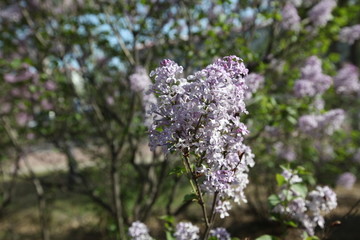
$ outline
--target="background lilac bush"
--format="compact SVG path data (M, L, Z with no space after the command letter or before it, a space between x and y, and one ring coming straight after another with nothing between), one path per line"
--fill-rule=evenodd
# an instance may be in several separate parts
M356 190L360 167L360 135L359 24L360 2L356 0L222 1L103 1L8 0L0 2L0 144L2 148L0 155L1 175L0 220L5 223L13 216L21 198L21 185L26 185L34 199L32 205L38 213L36 222L38 227L34 239L56 239L53 214L57 201L62 201L60 195L77 196L88 203L101 221L101 239L123 239L140 235L157 238L180 236L186 226L193 229L193 235L201 236L204 230L202 210L196 204L198 191L191 189L187 175L197 174L206 179L200 190L210 193L219 193L217 207L219 215L208 235L228 239L227 230L233 237L246 238L246 233L238 235L233 229L223 230L221 216L236 214L238 206L227 212L230 203L224 198L247 199L239 208L247 208L254 219L269 219L272 212L265 198L278 193L282 186L275 179L283 164L290 164L292 170L299 166L314 174L312 180L305 180L310 193L317 185ZM46 144L65 157L66 165L60 172L39 173L27 157L31 148ZM230 70L220 59L231 54L243 59L244 66ZM219 72L231 79L241 78L247 86L236 92L236 83L220 77ZM86 154L89 164L85 168L73 149L80 149ZM185 168L182 162L185 155L198 168L196 172ZM0 239L12 239L18 231L2 229ZM283 238L292 226L285 223L285 227L279 227L278 237ZM225 186L231 181L243 184L239 190L230 189ZM322 234L321 228L315 228L315 234L324 239L331 236ZM293 220L297 228L303 228L298 214ZM225 150L232 149L225 158L218 155ZM196 208L199 214L191 217L191 210ZM220 91L212 92L212 86L217 86ZM215 136L227 136L217 142ZM173 74L171 84L166 74ZM324 221L324 230L331 223ZM267 232L259 231L254 238ZM231 165L221 165L228 160ZM214 100L222 104L210 104Z

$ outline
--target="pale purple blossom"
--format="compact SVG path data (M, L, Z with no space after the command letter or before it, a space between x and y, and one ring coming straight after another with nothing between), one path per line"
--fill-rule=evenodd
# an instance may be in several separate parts
M294 171L288 169L284 169L281 175L285 178L285 180L291 184L299 183L303 181L302 180Z
M315 190L311 191L308 195L309 198L308 209L314 212L318 212L322 211L326 213L330 213L329 212L337 207L337 199L336 194L332 189L327 186L321 187L322 186L317 186Z
M44 86L46 90L51 91L56 90L57 86L57 85L54 81L50 80L46 81Z
M53 109L54 106L53 105L48 99L42 99L40 103L40 104L42 108L42 109L47 111Z
M134 73L129 77L130 82L130 86L132 90L141 94L142 98L142 104L144 111L144 125L149 128L150 128L151 125L154 117L154 115L151 111L152 107L157 104L157 100L153 93L148 93L149 90L152 83L150 78L145 68L141 67L142 66L137 66Z
M217 203L215 208L215 212L217 212L219 214L220 218L224 218L228 216L229 216L229 210L231 210L231 203L228 201L223 201L219 200Z
M288 2L284 7L281 12L282 18L281 22L281 26L284 30L288 30L299 31L301 26L300 25L300 20L301 20L299 16L296 8L292 3Z
M264 82L264 76L259 74L253 73L252 73L245 77L245 81L248 88L246 89L245 94L245 99L250 99L255 92L263 86Z
M143 223L139 221L134 221L128 230L128 233L131 238L131 240L152 240L151 236L149 235L149 231L147 226Z
M301 69L301 79L296 81L294 87L295 95L298 97L313 97L320 94L324 93L331 86L332 82L331 77L322 73L322 64L319 58L315 56L310 56L306 61L305 65Z
M150 73L156 78L150 92L158 95L158 103L153 105L154 120L150 130L150 145L152 149L161 145L166 153L175 151L184 152L194 152L203 158L201 170L204 174L202 188L209 193L217 193L220 199L216 208L222 217L227 216L227 211L230 207L227 201L223 202L222 200L231 198L237 203L246 200L243 191L248 181L247 171L254 165L253 156L250 148L243 144L243 136L249 132L244 124L240 120L241 113L247 113L244 100L244 95L247 88L245 77L248 72L241 60L233 55L219 59L212 64L184 79L182 75L184 69L171 60L163 60L160 67ZM243 154L241 160L239 154Z
M334 81L334 85L337 93L349 94L354 92L358 92L360 89L359 75L359 71L357 67L351 64L345 64L339 71L337 75L335 76Z
M135 69L134 73L129 76L130 84L131 89L136 92L146 92L149 88L151 84L151 81L145 68L141 67L142 66L137 66Z
M18 4L12 4L0 10L0 19L11 22L18 22L20 21L22 17L21 8Z
M282 142L278 142L273 145L275 152L277 156L286 160L289 162L293 162L296 158L296 153L294 147L289 145L286 145Z
M199 238L199 228L188 222L181 222L176 225L176 230L174 234L176 240L198 240Z
M325 220L323 215L328 213L332 210L336 208L337 204L337 198L335 192L327 186L322 187L317 185L316 189L310 192L306 196L302 196L298 194L290 188L290 191L285 188L282 189L279 195L280 199L284 202L275 206L272 211L279 214L296 221L305 229L310 236L314 236L316 225L323 229L325 225Z
M16 121L19 126L25 126L31 119L32 121L32 116L31 116L25 112L21 112L17 113L15 117L16 119Z
M336 184L337 186L341 186L348 189L352 189L352 188L356 181L356 176L353 174L349 172L346 172L342 174L337 178Z
M0 105L0 114L5 114L10 112L11 111L11 107L12 107L11 103L7 102L1 102Z
M339 38L341 42L344 42L349 44L353 44L356 40L360 39L360 24L359 24L351 26L342 28L340 32Z
M340 129L345 119L345 114L344 110L340 109L335 109L327 112L323 114L317 115L311 114L313 115L305 115L300 117L298 124L300 131L310 136L318 137L326 135L332 135L336 131Z
M332 13L331 15L332 10L336 7L336 1L334 0L322 0L311 9L310 10L308 14L309 18L313 25L317 27L321 27L326 25L328 21L332 19Z
M231 240L231 236L230 235L225 228L223 228L219 227L219 228L212 229L210 232L210 236L212 237L216 237L217 239L218 240Z

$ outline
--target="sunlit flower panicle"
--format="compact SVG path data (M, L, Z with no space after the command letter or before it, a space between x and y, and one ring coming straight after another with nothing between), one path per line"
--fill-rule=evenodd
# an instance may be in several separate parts
M147 226L143 223L139 221L135 221L137 222L133 222L128 231L129 236L131 237L131 240L152 240L151 236L149 235L149 231Z
M321 27L326 25L328 21L332 19L332 15L331 13L332 11L336 6L337 5L335 0L322 0L317 4L309 11L308 15L313 25L317 27Z
M343 42L350 44L353 44L356 40L360 39L360 24L359 24L351 26L342 28L340 32L339 39L342 43Z
M299 31L300 29L300 20L301 20L299 16L296 8L292 3L288 2L284 7L281 12L282 16L281 26L284 30L288 30Z
M353 174L349 172L346 172L342 174L337 178L336 184L337 186L341 186L345 188L350 189L352 188L356 181L356 176Z
M183 69L171 60L164 60L159 68L155 69L150 75L155 77L155 82L150 91L158 96L158 104L153 106L154 121L150 129L150 145L153 150L157 146L162 146L166 152L178 151L183 152L192 152L202 157L202 168L197 170L204 172L202 187L207 193L218 193L220 199L232 198L236 202L245 201L243 190L248 182L247 171L254 165L253 156L250 148L243 144L243 137L249 133L248 129L240 120L241 114L247 113L244 100L247 87L245 79L248 71L240 58L233 56L229 56L217 60L203 69L186 78L182 77ZM228 207L218 206L218 209L228 210Z
M177 240L198 240L199 238L199 228L196 226L195 226L188 222L181 222L176 225L176 229L174 235L176 239Z
M337 75L335 76L334 81L334 85L336 89L336 92L339 93L349 94L354 92L358 92L360 89L359 75L359 71L357 67L351 64L345 64L339 71Z

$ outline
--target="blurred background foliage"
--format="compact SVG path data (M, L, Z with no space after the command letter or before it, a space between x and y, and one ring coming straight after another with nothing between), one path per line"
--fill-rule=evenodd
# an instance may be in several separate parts
M279 165L289 162L296 166L303 166L314 174L314 182L335 187L340 176L345 172L356 178L360 171L360 90L341 94L333 85L322 95L311 97L295 97L294 92L295 81L301 78L301 69L309 57L314 55L321 59L323 72L334 78L345 63L360 66L360 41L344 42L339 38L342 28L360 24L360 2L356 0L339 0L331 13L332 17L323 26L315 26L308 13L319 1L218 0L206 1L141 0L137 1L93 0L3 0L0 4L0 161L1 169L0 222L0 239L123 239L130 223L135 220L147 222L155 236L163 238L159 216L168 215L199 221L199 214L190 210L193 204L182 196L188 191L186 179L180 177L175 167L181 164L176 156L164 156L159 152L151 153L148 148L147 128L144 124L143 95L132 88L129 78L140 65L149 73L164 58L172 59L184 67L186 75L204 67L217 58L228 55L237 55L243 59L250 72L264 75L264 85L247 102L249 114L244 118L251 132L247 140L256 156L256 165L251 171L251 182L247 196L249 203L233 211L236 217L224 223L236 237L259 236L272 224L250 226L249 222L263 221L269 217L266 199L276 188L275 173L279 172ZM346 117L337 132L319 137L303 134L299 129L299 117L309 114L319 114L337 108L344 109ZM300 19L298 29L284 29L284 6L288 3L296 4ZM344 205L342 214L349 210L359 196L355 194ZM317 108L315 101L324 101L323 108ZM342 194L348 194L344 187L338 186ZM359 185L344 186L359 190Z

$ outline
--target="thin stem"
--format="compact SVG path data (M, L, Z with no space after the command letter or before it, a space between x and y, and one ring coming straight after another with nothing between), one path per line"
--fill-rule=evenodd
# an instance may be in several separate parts
M214 223L216 215L215 209L218 196L218 192L215 192L213 199L213 201L210 215L210 219L209 226L206 226L203 237L204 240L208 239L210 231Z
M198 202L200 205L202 209L203 214L206 228L207 228L211 225L210 224L205 204L200 186L197 179L196 174L192 171L189 160L188 153L185 153L184 156L184 160L187 170L191 175L190 183L191 182L194 189L194 185L195 187L195 191L198 197Z

